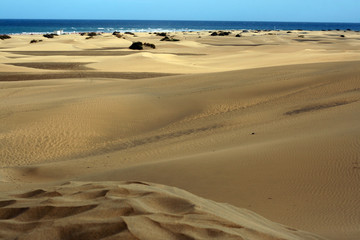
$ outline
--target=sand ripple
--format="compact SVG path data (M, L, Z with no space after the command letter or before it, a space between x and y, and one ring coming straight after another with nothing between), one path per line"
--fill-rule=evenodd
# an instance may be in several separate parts
M248 210L236 208L230 205L218 203L198 197L182 190L175 188L142 182L106 182L100 183L71 182L45 190L38 189L27 192L9 194L7 199L0 200L0 239L84 239L88 240L95 239L222 239L242 239L246 240L269 239L275 240L279 239L322 239L314 235L277 224L263 218Z

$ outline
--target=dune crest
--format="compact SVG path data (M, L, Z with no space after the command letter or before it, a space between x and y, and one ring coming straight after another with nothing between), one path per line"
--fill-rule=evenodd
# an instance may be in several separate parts
M177 188L142 182L70 182L44 190L39 189L26 192L9 194L7 199L0 199L0 238L5 239L84 239L88 240L95 239L170 239L207 239L282 240L310 240L323 239L315 235L286 227L268 220L250 211L237 208L227 204L218 203L204 199Z

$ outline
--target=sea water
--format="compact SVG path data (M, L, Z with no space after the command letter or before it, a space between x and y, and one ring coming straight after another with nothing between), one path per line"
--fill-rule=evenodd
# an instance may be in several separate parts
M360 23L322 23L300 22L278 22L224 21L189 21L139 20L42 20L10 19L0 19L0 34L20 34L43 33L48 33L57 30L62 30L66 33L81 32L112 32L116 31L123 32L129 31L134 32L163 32L186 31L223 30L301 30L343 30L349 30L360 31Z

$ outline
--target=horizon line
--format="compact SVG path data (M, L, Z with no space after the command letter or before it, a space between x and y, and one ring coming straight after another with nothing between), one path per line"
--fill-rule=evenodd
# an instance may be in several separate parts
M71 20L98 21L170 21L197 22L268 22L289 23L332 23L353 24L360 24L360 22L336 22L316 21L283 21L275 20L277 21L265 20L171 20L157 19L159 20L153 19L88 19L82 18L84 19L79 19L73 18L75 19L68 18L64 19L58 18L50 19L52 18L0 18L0 20L66 20L73 21Z

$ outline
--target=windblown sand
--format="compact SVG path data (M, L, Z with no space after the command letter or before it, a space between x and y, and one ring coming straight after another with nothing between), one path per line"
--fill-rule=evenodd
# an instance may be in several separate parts
M315 235L300 231L271 222L245 209L239 209L227 204L221 204L201 198L176 188L139 182L94 183L78 182L71 182L47 191L41 189L11 196L14 199L0 202L3 206L0 211L1 219L13 219L9 221L3 221L2 226L6 231L0 233L6 238L16 236L20 239L116 239L237 239L251 239L255 240L268 239L315 239L321 239ZM24 233L19 235L19 231Z
M7 239L309 239L358 240L360 236L360 33L335 31L327 32L247 32L237 39L235 30L230 36L211 37L209 32L173 33L180 42L162 42L156 34L140 33L135 37L126 34L123 40L107 34L86 40L83 35L66 35L48 39L38 36L19 35L0 42L0 238ZM133 40L154 43L158 48L132 51L127 48ZM30 44L31 39L44 39L41 43Z

